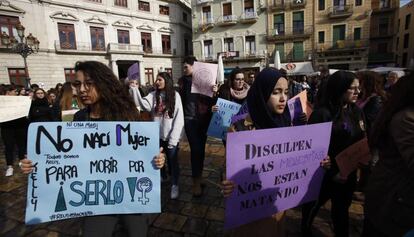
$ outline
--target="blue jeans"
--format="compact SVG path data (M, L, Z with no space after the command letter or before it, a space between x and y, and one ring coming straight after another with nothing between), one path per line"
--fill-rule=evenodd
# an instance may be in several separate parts
M202 123L198 120L192 119L185 119L185 130L190 147L191 153L191 157L192 177L201 177L204 165L205 153L205 147L207 139L207 134L208 124L206 125Z
M167 157L168 173L172 178L172 185L178 185L178 180L180 171L179 166L177 155L178 153L178 144L172 148L168 148L168 141L164 141L160 140L160 147L162 147ZM166 166L164 166L161 170L161 174L163 178L167 178Z

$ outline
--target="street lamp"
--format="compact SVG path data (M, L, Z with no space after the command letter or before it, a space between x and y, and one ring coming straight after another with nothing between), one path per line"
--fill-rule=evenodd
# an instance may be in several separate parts
M2 44L7 46L7 48L11 47L11 50L16 53L17 53L23 57L24 61L25 71L26 76L27 74L26 81L26 87L30 87L30 79L27 64L26 58L31 54L33 53L37 53L39 50L39 44L40 44L39 40L30 33L29 34L28 36L25 36L24 31L25 31L25 27L19 22L15 27L18 35L20 39L20 42L17 40L12 36L8 36L6 32L2 32L1 37L0 35Z

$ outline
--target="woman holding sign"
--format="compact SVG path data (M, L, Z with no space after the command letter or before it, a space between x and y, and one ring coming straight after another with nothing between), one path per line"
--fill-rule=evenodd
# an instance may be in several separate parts
M84 62L79 62L75 64L76 78L74 85L82 102L87 107L75 113L74 121L140 121L140 115L131 97L125 90L123 86L113 73L112 70L102 63L94 61L88 61ZM121 218L125 224L130 236L146 236L148 227L147 216L139 214L123 214L121 215L112 215L90 216L84 218L83 236L88 237L111 237L115 227ZM24 173L30 173L33 169L32 162L28 159L24 159L21 166ZM160 154L154 158L154 163L157 168L162 168L165 161L165 157L160 150Z
M177 156L179 142L184 125L184 117L180 94L175 91L172 78L170 76L167 72L162 72L157 75L155 83L156 90L150 93L145 98L141 97L138 86L130 87L130 93L133 97L136 105L145 111L151 112L152 118L160 123L160 144L165 152L166 150L169 174L172 175L171 199L177 199L179 195L178 181L179 175L179 166ZM167 175L164 169L160 170L164 179Z
M231 73L230 75L230 79L227 84L222 84L218 90L217 95L220 98L240 104L244 104L248 92L250 87L245 81L244 75L243 71L239 68L235 68ZM212 109L214 113L218 111L218 106L214 105Z
M288 127L292 125L289 110L287 106L288 96L289 91L287 79L277 70L272 68L266 68L259 73L256 79L250 88L247 97L247 102L249 113L246 118L233 124L230 130L235 131L242 131L258 129L266 129L273 128ZM284 224L285 220L285 212L283 211L266 218L242 226L232 230L231 236L270 236L275 237L286 236ZM230 180L225 180L222 182L223 188L222 192L225 197L229 197L233 192L235 188L235 184ZM329 159L324 159L323 166L329 166Z
M334 158L340 153L347 148L365 137L365 124L362 111L355 104L360 92L359 81L354 73L343 71L338 71L331 75L328 79L325 92L323 91L325 97L322 99L320 108L312 113L308 122L312 124L332 121L332 130L330 144L328 154L332 158L332 168L327 171L323 180L318 201L303 205L302 213L302 236L312 236L311 229L312 223L320 208L330 199L332 203L331 214L333 223L335 236L349 236L349 215L348 210L352 201L353 192L355 191L357 178L355 170L347 177L341 177L339 174L339 168Z

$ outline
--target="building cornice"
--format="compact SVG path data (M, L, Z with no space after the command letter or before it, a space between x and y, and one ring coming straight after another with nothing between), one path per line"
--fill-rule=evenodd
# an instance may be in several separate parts
M13 5L14 4L10 4L10 2L6 0L0 0L0 11L9 12L20 14L25 14L25 11L22 9L18 7Z
M95 15L90 18L83 21L86 23L93 24L104 25L108 25L108 23L107 22L103 20L99 17Z
M71 21L75 21L75 22L79 21L79 17L78 19L74 14L67 12L63 11L59 11L57 12L56 12L51 15L50 14L50 18L55 19Z
M172 24L182 26L190 30L192 30L192 29L191 25L183 24L181 21L175 22L164 20L158 17L153 15L153 17L151 18L142 17L142 15L139 15L138 12L128 13L123 13L109 9L102 9L89 7L82 5L65 3L61 2L57 2L52 0L39 0L39 3L52 5L70 8L74 9L78 9L95 12L106 14L110 14L115 15L122 17L136 18L139 19L153 21L164 23Z

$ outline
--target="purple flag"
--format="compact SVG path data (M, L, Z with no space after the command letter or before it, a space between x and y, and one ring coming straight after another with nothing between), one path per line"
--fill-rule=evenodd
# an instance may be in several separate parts
M139 64L137 63L135 63L129 67L128 70L127 74L128 78L128 79L133 80L139 80L140 78Z
M320 165L320 161L326 157L329 145L332 124L330 122L312 125L238 132L227 134L226 167L227 179L235 182L235 189L231 196L226 200L225 221L225 228L229 229L257 220L261 219L310 201L317 199L324 172Z

